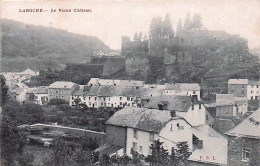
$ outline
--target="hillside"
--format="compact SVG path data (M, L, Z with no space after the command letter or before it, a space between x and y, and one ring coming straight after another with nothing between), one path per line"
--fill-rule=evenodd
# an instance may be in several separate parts
M94 51L102 50L103 52L107 52L111 49L103 42L97 38L92 36L86 36L68 32L64 30L56 29L48 27L29 25L11 20L1 19L2 39L2 47L3 67L3 71L19 71L29 67L36 70L40 70L49 67L55 69L59 69L63 67L67 63L83 63L87 62ZM19 65L17 66L18 61Z

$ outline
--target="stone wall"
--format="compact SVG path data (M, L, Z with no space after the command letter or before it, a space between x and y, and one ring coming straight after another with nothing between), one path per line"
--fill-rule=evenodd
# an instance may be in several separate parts
M126 146L126 128L122 127L115 126L111 125L106 125L106 143L112 144L113 145L120 146L125 148Z
M260 140L258 139L245 138L241 137L240 138L234 137L229 136L228 145L228 166L259 166L260 164ZM250 157L249 162L247 162L242 160L242 148L250 150ZM244 129L247 130L249 129Z

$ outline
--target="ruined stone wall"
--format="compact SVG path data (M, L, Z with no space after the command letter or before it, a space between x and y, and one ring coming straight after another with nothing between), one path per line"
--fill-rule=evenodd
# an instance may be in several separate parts
M126 73L129 75L134 75L138 73L144 77L146 77L147 76L149 71L150 71L150 67L149 58L148 54L144 53L128 52L126 56Z

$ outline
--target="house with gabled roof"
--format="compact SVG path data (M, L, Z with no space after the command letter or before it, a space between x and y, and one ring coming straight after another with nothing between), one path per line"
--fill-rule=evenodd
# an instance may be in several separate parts
M228 82L228 93L230 94L234 94L234 96L239 97L247 97L248 100L254 100L259 99L260 95L260 81L256 81L245 79L229 79Z
M245 119L233 129L225 133L228 137L228 166L236 166L240 165L241 166L252 165L256 166L260 165L260 109L259 109Z
M48 86L38 86L40 87L32 88L26 92L26 101L28 101L32 102L36 104L41 104L39 105L47 104L48 100Z
M182 117L177 115L175 111L153 109L132 107L127 107L118 111L106 121L106 144L97 149L101 153L105 151L107 154L126 154L131 157L131 149L147 157L151 152L150 147L154 140L159 140L163 143L163 147L170 153L173 146L175 149L178 142L187 142L192 153L188 160L190 165L206 165L210 163L213 165L226 165L227 157L227 139L209 126L210 125L205 124L197 126L193 126ZM222 147L218 147L220 143ZM115 149L119 149L116 153ZM111 147L111 153L109 151ZM211 159L208 159L210 155Z
M124 153L131 157L131 148L135 151L146 156L151 154L150 147L154 140L161 139L165 142L167 141L167 134L180 132L183 133L181 134L173 140L169 141L165 145L166 148L171 148L175 142L184 141L185 139L184 135L189 135L190 133L181 132L185 129L191 128L191 125L183 118L177 115L172 112L165 110L151 109L145 108L129 107L125 107L114 114L106 123L106 140L107 144L109 144L122 147L124 149ZM189 141L191 144L191 136Z
M148 102L144 104L144 107L149 108L155 109L164 110L176 111L176 114L186 119L191 125L196 126L202 125L206 124L211 125L213 124L214 120L213 116L209 113L204 104L197 100L196 96L191 97L187 96L164 95L163 95L159 95L161 96L150 97Z
M75 83L66 81L57 81L49 85L48 92L48 98L49 100L54 99L62 99L69 103L70 101L70 97L73 92L79 88L79 85Z
M190 96L190 97L194 95L196 95L199 101L200 99L200 89L201 89L199 84L195 83L174 83L172 84L166 83L165 86L164 94L167 95L171 95L186 96Z

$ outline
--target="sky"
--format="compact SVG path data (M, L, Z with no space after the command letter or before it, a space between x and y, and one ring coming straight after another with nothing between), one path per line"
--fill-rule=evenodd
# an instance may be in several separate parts
M183 20L188 12L192 16L195 14L200 14L202 18L202 22L204 27L210 30L223 30L231 34L237 34L248 40L249 47L251 48L260 46L260 0L183 0L161 1L149 1L145 0L141 1L92 1L76 1L72 2L66 1L48 1L29 1L28 2L6 1L1 2L1 18L10 19L30 24L56 28L66 30L70 32L97 37L103 41L113 49L120 49L121 45L121 36L128 36L133 40L134 33L142 31L143 34L148 34L150 23L153 17L161 16L163 20L167 12L169 14L175 31L179 18ZM79 13L75 12L51 12L51 9L91 9L92 12L83 12ZM47 11L41 13L29 12L19 12L19 9L42 9Z

